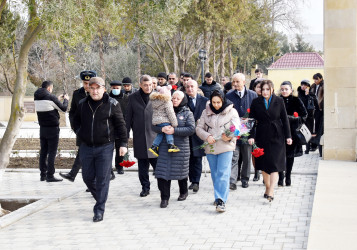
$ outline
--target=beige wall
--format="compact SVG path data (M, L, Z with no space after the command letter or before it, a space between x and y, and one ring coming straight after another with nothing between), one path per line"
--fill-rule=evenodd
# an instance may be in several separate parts
M324 145L324 159L356 161L356 139L357 111L356 107L357 101L357 74L357 7L356 0L345 0L341 1L331 0L324 0L324 40L325 62L325 113L324 122L325 126Z
M10 116L11 106L12 97L10 96L0 96L0 121L8 121ZM25 113L24 121L37 121L37 117L36 113ZM33 102L35 98L31 97L25 97L24 100L24 102Z
M312 80L313 75L317 73L322 73L320 74L324 75L324 69L322 68L317 68L313 69L310 68L306 69L272 69L268 71L269 76L268 79L270 79L274 84L274 85L276 92L280 89L279 88L280 84L284 81L288 81L292 82L294 90L295 88L295 91L299 85L300 87L301 80L306 79L310 80L311 85L313 82L313 78Z

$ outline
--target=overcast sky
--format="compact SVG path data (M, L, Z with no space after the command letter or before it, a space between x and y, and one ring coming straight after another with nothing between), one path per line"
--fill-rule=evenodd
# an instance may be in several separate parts
M308 28L307 29L304 33L313 34L323 34L323 0L305 0L304 3L300 2L299 12L304 25Z

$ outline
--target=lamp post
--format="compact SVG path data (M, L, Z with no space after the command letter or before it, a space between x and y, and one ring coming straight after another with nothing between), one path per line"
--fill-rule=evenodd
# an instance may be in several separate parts
M199 52L199 58L201 61L201 85L204 81L204 73L205 75L204 68L204 63L207 58L206 55L206 50L202 49L200 49Z

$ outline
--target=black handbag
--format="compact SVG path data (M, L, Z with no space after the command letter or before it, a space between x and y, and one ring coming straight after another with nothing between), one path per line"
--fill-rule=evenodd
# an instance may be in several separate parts
M314 102L313 98L310 96L309 96L306 109L309 111L310 110L314 110L315 109Z
M299 143L299 144L306 145L310 141L312 136L310 131L305 124L303 124L297 129L296 130L296 136Z

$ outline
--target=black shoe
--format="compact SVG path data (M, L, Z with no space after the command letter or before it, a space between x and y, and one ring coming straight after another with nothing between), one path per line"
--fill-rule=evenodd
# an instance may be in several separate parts
M63 181L63 179L57 178L53 176L51 177L47 177L46 180L48 182L58 182Z
M114 180L116 178L114 173L112 169L111 174L110 181Z
M192 182L188 188L190 190L194 189L193 188L193 184L194 185Z
M313 152L317 150L317 146L315 147L311 147L310 150L311 151Z
M140 192L140 197L145 197L150 194L150 190L142 190L141 194Z
M90 191L87 187L86 192L90 192Z
M259 171L255 171L255 175L254 176L253 181L259 181L260 179L260 175Z
M153 145L152 144L151 148L148 149L149 151L157 157L159 156L158 147L157 147Z
M236 184L232 183L230 185L230 189L232 190L236 190L237 188Z
M46 179L46 177L45 176L41 176L40 179L40 181L45 181Z
M179 152L180 150L177 146L173 144L169 144L168 147L168 152Z
M267 199L268 198L268 194L264 193L263 197Z
M286 186L291 186L291 178L286 178L285 180Z
M160 207L161 208L166 208L168 205L168 200L161 200Z
M74 182L75 178L76 177L74 177L69 173L64 173L60 172L59 175L65 179L70 180L68 181Z
M244 188L248 188L249 186L248 182L246 181L242 181L242 187Z
M117 173L121 175L125 174L124 173L124 170L122 169L117 169Z
M267 198L269 202L272 202L274 199L274 197L272 196L268 196Z
M309 154L309 151L305 150L305 154Z
M199 188L199 186L196 182L194 185L193 183L193 192L196 192L194 193L198 192Z
M99 222L103 220L103 215L98 213L99 214L95 214L93 218L93 222Z
M284 180L279 180L278 182L278 186L281 187L283 187L284 186L283 181Z
M186 200L187 196L188 196L188 192L184 194L180 194L178 198L178 201L182 201Z

